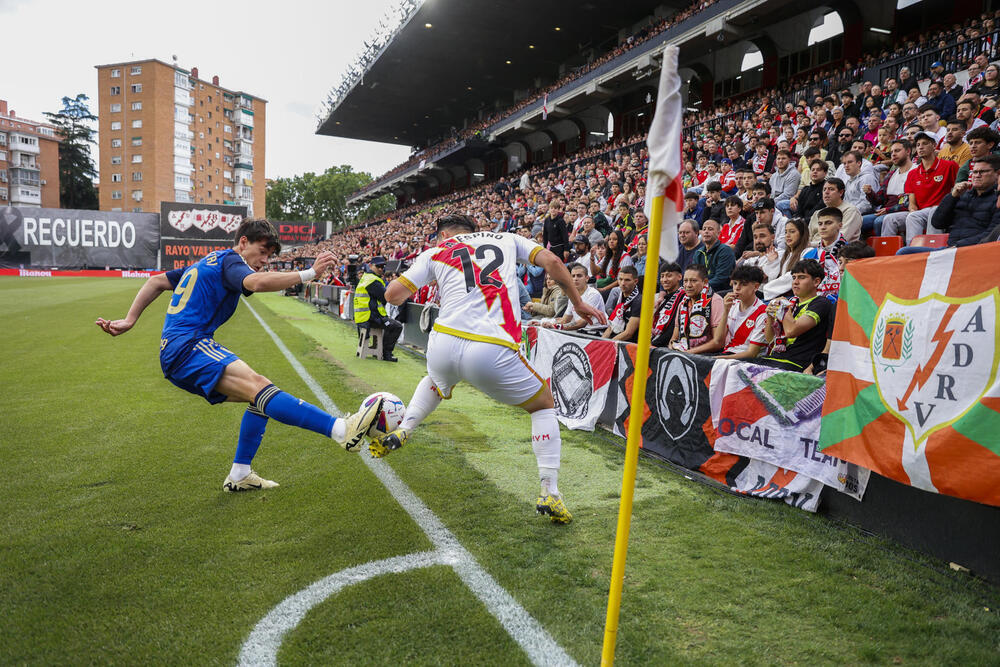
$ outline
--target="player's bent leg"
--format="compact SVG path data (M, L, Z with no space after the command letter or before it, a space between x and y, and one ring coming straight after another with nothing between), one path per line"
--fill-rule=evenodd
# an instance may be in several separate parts
M369 454L375 458L382 458L394 450L403 447L409 435L443 400L440 391L430 376L425 376L418 384L410 401L399 427L382 438L371 440L369 444Z

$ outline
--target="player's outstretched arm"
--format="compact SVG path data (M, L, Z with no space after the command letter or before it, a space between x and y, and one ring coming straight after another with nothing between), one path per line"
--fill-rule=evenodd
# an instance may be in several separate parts
M583 301L578 291L572 281L571 275L559 257L547 249L540 250L534 258L535 265L543 267L562 289L573 304L576 314L588 323L596 323L607 324L606 314L601 310L597 309Z
M402 305L413 293L407 286L397 279L395 279L390 282L385 291L385 299L387 303L398 306Z
M94 323L111 336L121 335L131 329L147 306L153 302L163 291L172 289L170 282L163 273L148 278L137 294L125 318L112 321L100 317Z
M319 277L328 269L333 266L336 260L335 256L330 251L323 251L316 259L311 269L304 271L299 271L254 273L246 276L243 281L243 288L253 292L268 292L281 291Z

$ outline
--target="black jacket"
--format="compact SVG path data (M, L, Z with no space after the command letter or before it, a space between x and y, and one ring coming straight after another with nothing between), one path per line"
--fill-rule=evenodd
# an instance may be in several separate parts
M989 231L1000 219L1000 211L996 207L998 191L995 186L982 195L978 195L975 189L971 188L956 199L950 193L945 196L933 214L931 224L938 229L949 230L948 246L957 247L976 244L983 240Z
M548 247L561 261L564 260L564 253L569 250L568 234L567 225L561 213L558 217L547 216L544 222L543 229L543 247Z
M808 221L814 212L825 207L822 198L822 190L824 183L822 181L816 185L811 183L802 188L798 195L796 215L804 218Z

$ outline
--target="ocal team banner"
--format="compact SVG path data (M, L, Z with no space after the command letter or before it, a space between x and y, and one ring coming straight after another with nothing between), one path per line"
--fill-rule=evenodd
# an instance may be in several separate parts
M173 202L162 202L159 224L161 249L160 256L162 268L166 270L185 267L197 261L214 250L233 247L233 235L247 216L247 207L235 206Z
M527 327L522 338L526 343L529 358L536 371L551 384L558 420L569 428L592 431L604 408L615 367L616 355L615 343L609 340L583 338L537 327Z
M711 373L712 417L717 436L714 445L715 450L749 457L818 481L858 500L862 499L871 471L818 450L821 410L826 391L824 379L805 374L780 370L732 360L716 360Z
M155 268L159 241L158 218L156 214L63 209L34 208L7 206L0 209L0 268L42 267L74 269L90 266L105 266L143 268Z
M829 360L820 444L822 452L871 469L889 478L927 490L1000 507L1000 380L997 373L1000 360L1000 246L996 243L895 258L873 259L851 264L842 282Z

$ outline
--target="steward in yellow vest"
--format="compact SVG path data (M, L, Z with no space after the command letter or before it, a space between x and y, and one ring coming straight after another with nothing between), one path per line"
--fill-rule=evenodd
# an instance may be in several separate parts
M383 278L386 261L384 257L373 257L368 264L368 270L364 272L357 285L353 299L354 320L357 325L367 324L371 329L384 329L383 340L383 361L398 361L392 353L403 329L402 324L388 316L386 310L385 290L386 286Z

